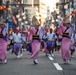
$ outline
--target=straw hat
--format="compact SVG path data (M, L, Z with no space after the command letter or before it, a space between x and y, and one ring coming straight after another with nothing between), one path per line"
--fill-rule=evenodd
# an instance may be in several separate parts
M70 23L69 15L66 15L65 20L64 18L64 23Z
M63 22L66 23L70 23L70 21L71 20L67 19Z
M32 19L32 24L35 25L40 25L40 24L36 17L34 15Z

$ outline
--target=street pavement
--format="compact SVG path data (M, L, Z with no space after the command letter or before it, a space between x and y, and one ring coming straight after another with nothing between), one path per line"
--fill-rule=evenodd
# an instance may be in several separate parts
M54 58L46 56L46 54L41 51L40 52L38 59L38 63L36 66L33 62L33 61L34 60L29 57L31 56L28 51L24 51L23 53L23 57L19 59L17 58L16 57L13 53L12 55L10 51L8 52L7 53L8 63L6 64L0 64L0 75L76 75L76 53L75 51L74 56L75 57L71 58L71 63L69 64L63 64L62 58L61 57L61 53L59 52L54 52L55 56Z

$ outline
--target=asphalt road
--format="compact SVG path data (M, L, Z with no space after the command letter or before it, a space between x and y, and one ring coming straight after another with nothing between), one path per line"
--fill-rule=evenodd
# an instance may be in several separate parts
M55 54L55 57L53 58L46 56L41 50L38 58L38 62L40 62L36 65L34 65L33 61L30 57L30 54L26 51L23 52L23 57L21 59L17 59L15 55L13 54L12 56L11 52L7 52L8 63L6 64L0 64L0 75L76 75L76 51L74 54L74 58L71 59L71 63L70 64L66 64L65 66L65 63L64 65L61 57L61 53L57 52L53 53Z

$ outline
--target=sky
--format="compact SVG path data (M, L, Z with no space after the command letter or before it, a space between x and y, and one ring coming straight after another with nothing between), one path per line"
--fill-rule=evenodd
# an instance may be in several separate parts
M58 0L40 0L47 4L47 6L50 6L50 10L53 11L55 9L55 5Z

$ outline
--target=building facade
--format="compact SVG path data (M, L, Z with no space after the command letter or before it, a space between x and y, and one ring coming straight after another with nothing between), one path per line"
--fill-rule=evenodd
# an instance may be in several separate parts
M43 22L44 23L46 16L46 4L45 4L39 0L24 0L24 4L28 4L30 6L26 7L26 5L24 8L26 12L29 12L27 13L28 15L29 13L28 18L29 21L29 16L30 14L30 23L32 20L33 15L36 15L42 26Z
M18 12L20 10L20 8L22 8L21 9L21 11L23 6L24 9L24 12L26 12L26 21L27 19L29 23L30 21L30 25L32 20L33 15L36 15L42 26L44 22L45 22L47 14L46 11L47 13L47 8L45 3L43 2L40 1L42 0L3 0L3 3L6 3L6 1L9 1L9 4L16 4L18 5L15 5L11 7L13 9L19 8L19 10L17 9L18 10L14 10ZM20 3L23 4L25 4L21 7L20 7L19 6L18 4L20 4Z

